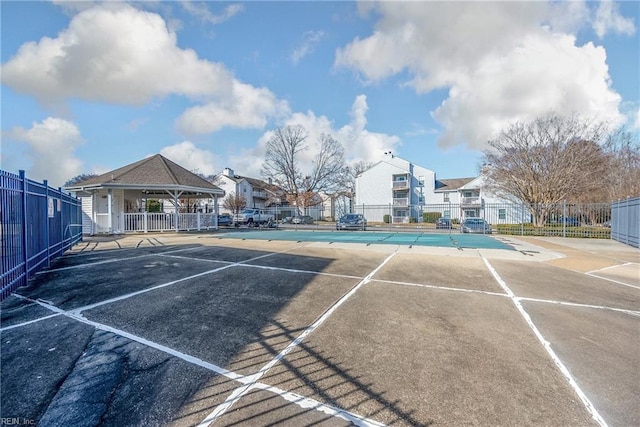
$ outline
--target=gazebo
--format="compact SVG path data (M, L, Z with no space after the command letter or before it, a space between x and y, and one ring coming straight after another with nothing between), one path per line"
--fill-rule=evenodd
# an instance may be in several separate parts
M222 189L159 154L150 157L92 178L77 183L64 189L75 194L82 200L83 222L83 234L91 235L101 233L118 234L128 232L195 230L217 228L218 208L218 197L223 197L225 193ZM148 212L149 200L167 201L170 206L163 206L159 212ZM204 212L199 207L201 200L211 201L213 205L210 213L207 204ZM198 201L195 208L191 208L191 201ZM155 206L159 207L164 204L158 202Z

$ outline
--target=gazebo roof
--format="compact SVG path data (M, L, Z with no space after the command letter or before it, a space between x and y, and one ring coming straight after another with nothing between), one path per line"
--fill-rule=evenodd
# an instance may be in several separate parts
M164 195L178 191L184 196L224 195L224 190L159 154L152 156L139 161L92 178L82 181L65 188L69 191L81 192L102 189L135 189L143 191L147 194Z

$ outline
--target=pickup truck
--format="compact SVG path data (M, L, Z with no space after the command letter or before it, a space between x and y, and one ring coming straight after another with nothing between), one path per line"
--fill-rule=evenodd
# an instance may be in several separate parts
M274 220L274 216L265 212L264 210L258 209L245 209L240 213L233 216L233 221L235 226L243 225L245 224L249 226L272 225Z

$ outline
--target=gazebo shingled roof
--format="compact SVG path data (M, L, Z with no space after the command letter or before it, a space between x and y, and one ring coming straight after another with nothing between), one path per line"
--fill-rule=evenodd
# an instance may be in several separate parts
M83 191L101 188L117 188L140 189L149 194L166 194L165 191L181 191L183 195L200 195L197 193L224 195L224 191L208 181L159 154L152 156L131 164L80 182L66 188L70 191Z

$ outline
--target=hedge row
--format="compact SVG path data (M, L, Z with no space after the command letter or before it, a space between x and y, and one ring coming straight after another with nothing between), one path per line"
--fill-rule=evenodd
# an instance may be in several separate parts
M562 225L537 227L532 224L499 224L493 226L499 234L512 235L537 236L556 236L577 237L610 239L610 229L602 227L567 227L563 230Z

